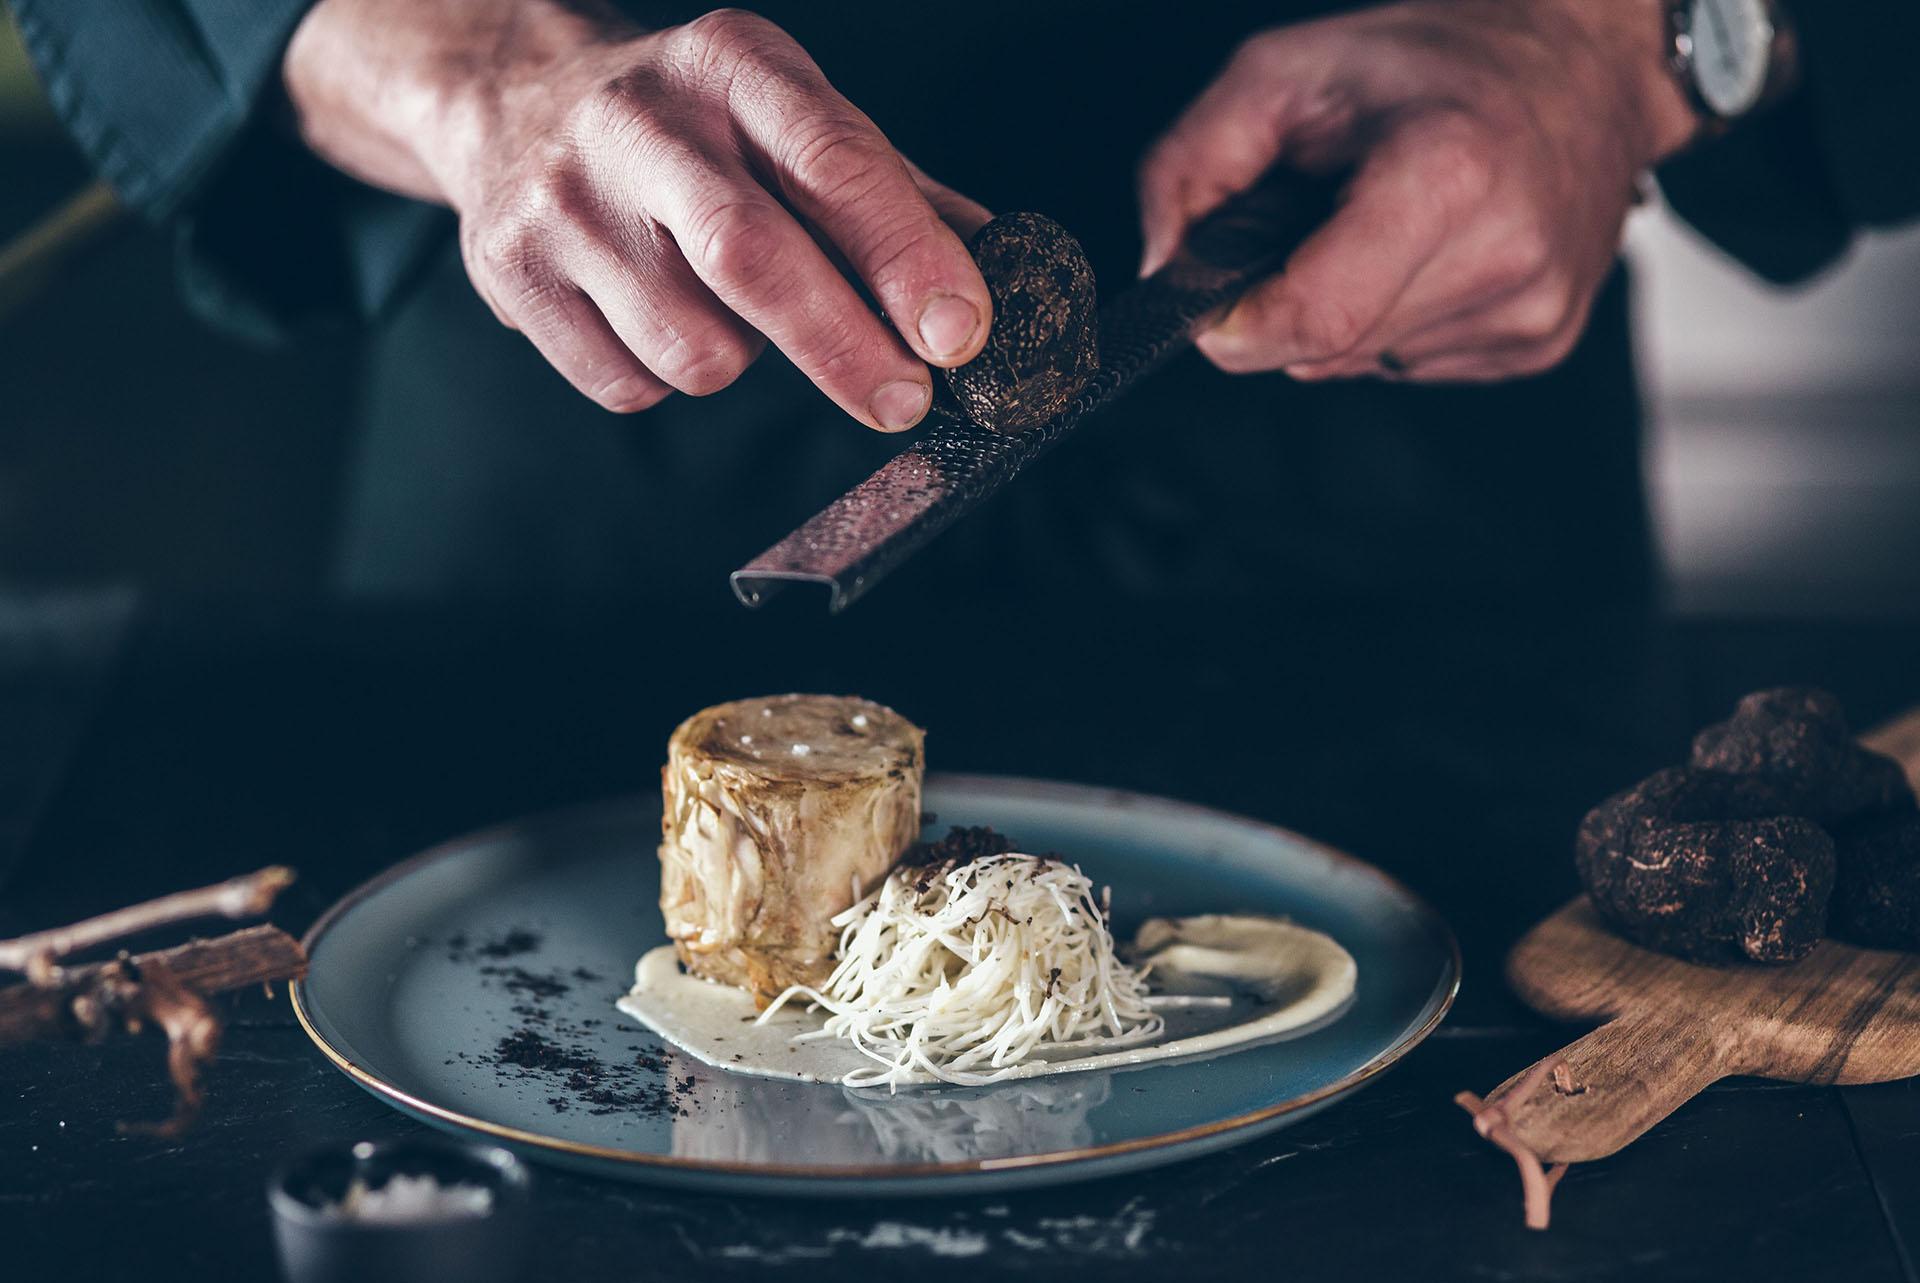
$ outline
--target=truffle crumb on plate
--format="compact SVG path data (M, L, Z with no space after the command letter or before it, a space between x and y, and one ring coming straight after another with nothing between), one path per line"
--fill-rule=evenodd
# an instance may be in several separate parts
M1011 852L1016 848L1013 841L990 826L951 826L946 836L930 842L917 842L902 855L899 864L907 866L935 865L950 861L958 864Z

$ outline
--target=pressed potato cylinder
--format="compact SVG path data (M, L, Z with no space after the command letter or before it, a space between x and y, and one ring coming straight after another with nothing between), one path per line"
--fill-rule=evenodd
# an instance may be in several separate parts
M761 1005L793 984L818 984L830 971L838 933L828 920L880 881L919 834L925 732L889 708L851 696L786 695L729 702L703 710L682 722L670 739L663 783L661 910L682 964L693 974L749 990Z

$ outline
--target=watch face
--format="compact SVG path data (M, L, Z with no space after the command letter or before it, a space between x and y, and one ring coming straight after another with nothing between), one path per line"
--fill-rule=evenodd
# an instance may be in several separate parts
M1766 84L1774 32L1764 0L1693 0L1689 24L1692 46L1692 72L1701 97L1721 117L1735 117L1755 106Z

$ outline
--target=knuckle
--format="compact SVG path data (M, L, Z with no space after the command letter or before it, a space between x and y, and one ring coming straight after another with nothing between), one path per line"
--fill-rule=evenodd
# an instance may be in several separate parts
M544 281L530 280L512 291L505 300L505 309L515 318L518 328L529 334L548 333L571 335L576 328L572 292Z
M1232 347L1220 347L1203 352L1210 362L1223 373L1241 375L1261 372L1270 367L1261 361L1248 349Z
M1256 347L1213 333L1203 333L1195 343L1204 357L1220 371L1230 374L1245 374L1258 372L1272 367L1270 363L1262 360Z
M865 391L884 380L871 376L869 368L872 364L869 346L856 334L842 329L819 336L816 340L818 347L807 363L814 381L824 387L855 388Z
M1545 340L1543 347L1547 368L1559 365L1574 352L1584 331L1584 317L1576 314L1566 318L1557 330Z
M878 223L859 236L858 254L871 287L879 294L917 275L916 265L931 263L944 247L936 225L928 219L896 217Z
M800 121L789 132L783 149L792 172L829 204L844 204L871 193L878 184L894 174L906 179L905 166L855 122L822 115Z
M793 42L778 26L757 14L738 8L722 8L705 13L675 30L674 51L681 62L701 77L713 76L729 80L732 70L762 63L769 53Z
M1563 320L1579 308L1582 301L1582 294L1575 272L1564 263L1552 262L1547 265L1540 277L1540 287L1559 302Z
M636 68L608 80L582 95L572 108L567 121L571 136L588 147L632 145L654 130L666 94L659 76L650 69Z
M1341 355L1352 350L1363 336L1365 328L1361 320L1349 306L1335 298L1324 298L1301 304L1296 310L1295 325L1301 346L1312 359L1325 359Z
M596 221L599 211L586 183L567 164L551 163L524 185L514 202L516 219L525 226L550 232L559 229L589 225Z
M506 295L518 294L542 276L546 257L545 238L534 228L516 218L509 217L479 223L462 235L465 257L476 274L501 288Z
M1493 189L1497 172L1497 150L1495 142L1478 123L1462 118L1450 117L1428 129L1422 145L1435 196L1447 208L1470 206L1486 199Z
M780 29L770 21L747 9L735 7L723 7L703 13L685 25L684 29L690 37L711 42L725 43L741 39L754 40L765 38L768 34L780 34Z
M699 214L694 221L690 237L695 265L712 278L729 282L757 281L777 273L781 256L778 222L784 216L773 207L756 201L739 200L716 203Z
M602 385L588 393L590 398L605 409L618 413L631 413L650 408L664 398L665 392L650 379L636 372L624 372L615 375Z
M554 286L535 284L502 300L503 310L514 319L511 327L524 335L550 364L578 388L588 392L593 384L594 365L591 348L582 346L583 319L580 309L580 298L570 290Z
M695 338L684 334L676 334L655 360L655 371L666 383L691 396L706 396L719 392L736 381L752 362L754 352L738 336L717 330Z
M462 250L472 267L510 288L551 275L554 255L570 234L591 226L596 218L591 197L568 169L554 164L504 198L486 215L461 228Z
M1515 304L1511 324L1513 336L1531 342L1544 341L1557 334L1567 322L1569 310L1569 300L1562 291L1550 287L1527 291Z
M1580 326L1567 324L1526 348L1504 365L1501 374L1506 375L1529 376L1542 374L1558 366L1570 356L1577 344L1580 333Z
M1554 250L1552 238L1542 220L1531 213L1513 220L1501 237L1488 265L1496 278L1505 283L1517 283L1537 280L1553 261Z

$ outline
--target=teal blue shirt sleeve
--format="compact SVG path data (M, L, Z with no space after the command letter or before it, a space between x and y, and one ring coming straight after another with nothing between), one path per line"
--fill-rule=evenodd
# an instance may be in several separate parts
M400 295L452 232L448 212L371 189L332 170L298 144L286 120L278 79L285 46L312 0L12 0L15 19L53 107L92 163L127 205L175 235L182 288L195 310L230 331L270 342L307 327L375 318Z
M118 0L12 0L15 19L52 104L84 151L125 202L157 221L176 215L218 166L253 118L265 92L276 82L280 54L311 0L163 0L141 4Z

